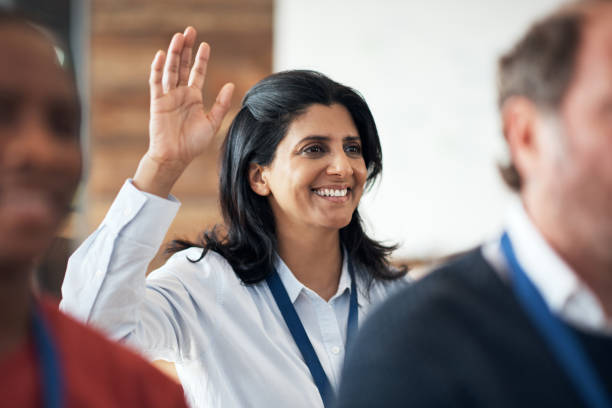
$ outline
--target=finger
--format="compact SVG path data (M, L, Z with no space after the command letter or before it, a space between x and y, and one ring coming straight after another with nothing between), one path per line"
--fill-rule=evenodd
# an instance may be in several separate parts
M192 52L193 47L195 43L196 35L196 30L192 27L187 27L184 33L183 32L184 40L183 49L181 54L180 61L179 74L178 85L187 85L191 66Z
M151 65L151 69L149 81L150 93L151 100L156 99L163 96L162 79L164 62L165 60L165 54L162 50L158 50L155 55L155 56Z
M169 46L162 79L163 87L164 91L167 92L172 89L176 88L178 81L178 73L181 53L183 49L184 37L182 33L176 33L173 37Z
M231 100L233 93L235 87L233 83L226 83L222 88L217 96L216 100L209 113L208 114L209 119L213 128L214 132L216 132L220 126L231 105Z
M210 48L208 44L202 42L199 47L193 67L191 71L188 84L198 89L202 89L204 85L207 68L208 61L210 56Z

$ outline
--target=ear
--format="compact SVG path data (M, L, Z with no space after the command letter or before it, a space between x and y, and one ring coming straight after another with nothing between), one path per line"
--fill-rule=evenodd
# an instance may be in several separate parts
M503 105L501 110L502 116L503 133L509 147L512 162L516 168L520 176L523 183L528 183L538 164L539 154L537 135L538 112L537 108L533 102L526 98L521 96L512 96Z
M260 165L255 163L251 163L249 167L249 183L252 190L257 194L263 196L268 196L270 193L270 188L267 182L265 172L265 168Z

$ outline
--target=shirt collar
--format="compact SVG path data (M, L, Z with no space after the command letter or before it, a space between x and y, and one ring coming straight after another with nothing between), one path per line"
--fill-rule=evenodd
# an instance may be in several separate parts
M276 270L286 290L291 302L294 303L298 296L305 287L294 275L282 259L277 254L275 265Z
M507 231L519 262L530 279L542 295L551 310L564 318L581 326L594 329L609 326L602 308L596 296L563 259L551 247L532 222L520 202L512 203L507 220Z
M336 294L329 300L332 301L346 292L350 293L351 287L351 279L350 275L348 271L348 256L347 251L343 249L343 259L340 279L339 280L338 288Z
M278 254L276 257L275 266L277 272L286 290L291 302L294 304L300 293L304 290L312 292L312 291L300 282L281 258ZM343 258L341 274L339 281L338 289L335 295L329 300L331 301L345 293L347 290L350 294L351 279L348 270L348 264L347 260L348 256L347 252L343 249Z

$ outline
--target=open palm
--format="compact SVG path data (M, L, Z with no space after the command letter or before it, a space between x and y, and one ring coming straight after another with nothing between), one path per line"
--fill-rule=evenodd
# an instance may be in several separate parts
M218 130L229 108L233 88L233 84L227 84L221 89L211 110L207 112L204 109L202 93L210 51L207 44L201 42L192 68L191 63L192 51L197 33L194 28L188 27L183 34L178 33L173 36L166 56L162 51L158 51L152 64L149 84L151 93L150 118L150 144L147 154L153 160L183 169L196 157L204 151Z

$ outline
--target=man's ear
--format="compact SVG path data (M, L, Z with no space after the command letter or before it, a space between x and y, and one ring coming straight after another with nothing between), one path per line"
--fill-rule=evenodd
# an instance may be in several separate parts
M504 136L508 144L512 162L520 175L522 182L528 182L530 175L537 170L539 155L539 143L537 139L537 128L539 117L539 111L533 102L526 98L521 96L513 96L504 102L501 112L503 129Z
M251 163L249 167L249 183L253 191L257 194L263 196L268 196L270 193L270 188L267 182L265 174L265 168L260 165L255 163Z

